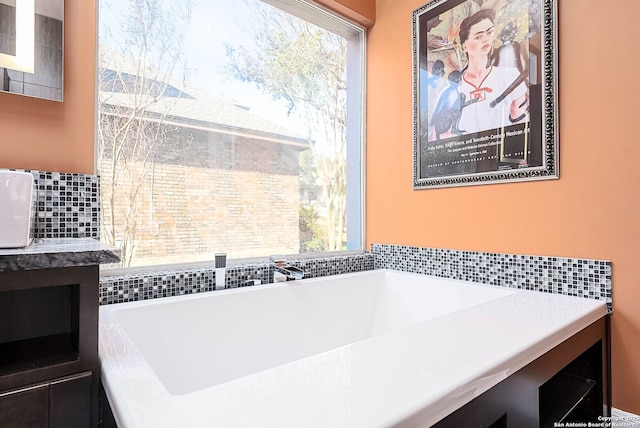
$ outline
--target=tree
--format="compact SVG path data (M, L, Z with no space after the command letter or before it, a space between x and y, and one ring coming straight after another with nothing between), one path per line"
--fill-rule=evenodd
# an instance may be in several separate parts
M177 68L183 65L181 47L185 29L190 20L191 0L128 0L128 12L122 21L120 31L114 35L111 31L111 22L101 19L100 36L99 90L100 94L98 132L98 168L102 181L101 237L110 244L121 248L122 264L128 267L135 254L138 224L144 218L141 214L145 208L139 197L142 188L151 178L155 153L168 141L167 136L177 129L166 122L171 116L172 104L165 95L177 89L169 84ZM102 2L103 7L117 9L118 5Z
M344 38L257 0L246 0L248 10L254 11L255 35L251 45L227 45L228 72L232 77L256 84L259 89L276 100L284 100L287 104L289 114L303 117L315 142L312 146L313 162L321 189L321 195L318 201L318 213L322 218L324 232L325 250L344 250L346 215L346 65L347 44Z

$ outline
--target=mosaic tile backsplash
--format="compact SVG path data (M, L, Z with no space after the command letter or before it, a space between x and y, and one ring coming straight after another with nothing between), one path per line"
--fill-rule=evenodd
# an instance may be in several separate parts
M35 198L33 232L33 238L81 238L86 237L99 239L99 179L97 175L63 173L53 172L42 172L31 170L20 170L29 172L34 176L35 186Z
M100 304L110 304L211 291L215 290L215 271L212 263L211 267L160 272L106 276L101 277L100 281L99 300ZM287 260L290 265L302 269L305 273L305 278L311 278L370 270L374 270L374 255L369 253L360 253L326 257L291 259ZM225 288L234 288L246 286L248 281L252 279L259 279L263 284L271 282L273 277L273 266L268 263L259 263L232 265L226 268L225 279Z
M541 256L534 256L480 252L380 244L372 244L371 251L375 256L375 269L390 269L500 286L574 296L605 301L611 310L611 261Z
M561 294L606 301L611 309L611 261L600 260L492 253L383 244L371 245L371 252L365 253L290 260L291 265L301 268L309 278L376 269L390 269L514 288ZM95 175L22 170L33 174L36 188L35 207L34 238L99 238L100 192L99 176ZM100 288L100 304L107 304L210 291L215 289L215 272L212 268L188 269L142 274L102 276ZM259 279L263 283L268 283L274 272L268 263L232 265L226 270L226 288L243 287L249 279Z
M301 268L305 273L305 278L310 278L376 269L389 269L500 286L580 297L605 301L611 311L611 261L478 252L381 244L372 244L371 252L358 254L290 260L291 265ZM101 277L100 304L110 304L211 291L215 290L215 274L213 266L206 268ZM249 279L259 279L263 284L271 282L273 275L273 267L266 263L235 265L227 267L225 281L227 289L246 286Z

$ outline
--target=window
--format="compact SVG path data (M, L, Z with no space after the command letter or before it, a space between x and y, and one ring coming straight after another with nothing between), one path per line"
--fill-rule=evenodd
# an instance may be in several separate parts
M239 258L363 248L363 132L364 30L301 0L104 0L100 2L99 37L99 93L97 147L97 168L101 181L101 240L122 249L122 265L126 267L212 260L215 253L226 252L230 258Z

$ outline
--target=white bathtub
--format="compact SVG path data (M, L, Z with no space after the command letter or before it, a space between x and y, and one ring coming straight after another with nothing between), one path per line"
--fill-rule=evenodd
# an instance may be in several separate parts
M364 409L370 404L366 396L378 397L380 391L369 391L389 383L390 372L407 377L399 367L386 374L379 368L402 363L404 346L417 342L446 338L448 344L459 334L463 341L469 332L461 329L456 318L441 325L435 321L456 314L467 314L471 309L518 294L515 290L392 271L377 270L352 274L169 298L104 306L100 308L100 340L99 351L103 372L103 382L117 421L122 428L146 427L291 426L382 426L407 415L408 409L394 409L394 396L382 400L389 409ZM459 388L455 374L434 371L430 376L428 365L411 369L408 377L434 376L433 391L422 392L428 397L442 397L445 390ZM447 360L437 342L416 345L431 347L431 354ZM486 371L487 357L480 355L481 369ZM403 355L407 365L415 364L412 355ZM460 379L470 382L469 373L456 373ZM389 395L406 396L408 391L396 391ZM494 371L501 379L505 376L502 370Z

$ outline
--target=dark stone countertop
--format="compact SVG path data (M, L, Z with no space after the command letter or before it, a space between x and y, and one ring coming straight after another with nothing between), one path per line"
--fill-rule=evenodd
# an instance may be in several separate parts
M120 261L120 250L91 238L36 238L28 247L11 249L0 249L0 271L17 271L78 266L86 266L107 263L114 263Z

